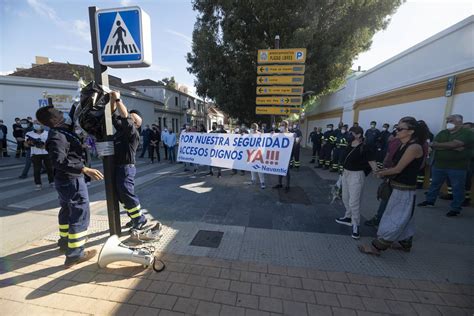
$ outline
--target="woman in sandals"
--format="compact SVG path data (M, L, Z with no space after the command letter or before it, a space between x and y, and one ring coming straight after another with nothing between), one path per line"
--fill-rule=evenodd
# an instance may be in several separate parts
M385 250L391 247L406 251L410 251L415 230L413 218L414 212L416 194L417 176L419 169L423 165L425 157L423 147L428 136L428 132L425 125L419 123L414 117L404 117L399 122L396 132L396 137L401 141L401 145L392 158L394 167L378 171L376 174L379 177L390 177L390 184L393 190L391 194L385 211L380 222L376 238L368 245L360 245L359 250L364 253L369 254L380 255L381 251Z

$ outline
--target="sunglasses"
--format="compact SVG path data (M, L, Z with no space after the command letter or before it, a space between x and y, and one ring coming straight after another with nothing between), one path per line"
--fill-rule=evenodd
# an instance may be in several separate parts
M398 132L399 132L403 130L411 130L408 128L400 128L398 127L394 129Z

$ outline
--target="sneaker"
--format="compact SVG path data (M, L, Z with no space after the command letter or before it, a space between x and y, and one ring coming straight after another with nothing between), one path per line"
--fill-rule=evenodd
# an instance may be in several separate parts
M427 201L423 201L425 202L422 202L416 205L419 207L433 207L434 205L434 203Z
M364 222L365 225L371 227L376 227L378 226L380 221L378 220L377 216L374 216L373 218Z
M308 163L315 163L315 160L313 159Z
M41 184L37 184L35 187L35 190L38 191L42 189L42 185Z
M147 219L145 218L146 219L142 222L133 222L131 228L132 229L138 230L142 230L145 225L147 224Z
M81 257L75 258L71 258L67 257L65 261L64 266L66 269L71 267L74 265L87 261L91 259L97 254L97 250L93 249L91 250L86 250Z
M353 229L351 237L356 240L360 239L359 226L357 225L353 225Z
M266 187L264 183L262 183L260 187L262 188L260 189L265 189Z
M282 184L278 184L272 187L274 189L279 189L283 187Z
M351 218L348 218L343 217L335 219L336 223L349 226L352 226L352 222Z
M460 215L460 211L452 210L450 210L447 214L446 212L446 216L449 217L454 217Z
M25 179L28 177L25 175L21 175L17 178L21 179Z

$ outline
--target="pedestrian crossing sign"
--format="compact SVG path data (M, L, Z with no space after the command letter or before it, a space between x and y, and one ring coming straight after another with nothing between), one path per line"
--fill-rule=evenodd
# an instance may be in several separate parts
M146 67L151 66L151 32L150 19L147 13L137 6L98 10L96 13L96 34L99 60L102 65L109 66L115 68Z

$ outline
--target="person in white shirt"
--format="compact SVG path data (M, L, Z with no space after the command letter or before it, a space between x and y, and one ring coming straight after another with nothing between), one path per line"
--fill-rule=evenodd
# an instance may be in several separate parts
M36 186L36 190L41 190L42 187L41 174L42 165L44 165L46 169L50 186L54 186L54 178L52 165L46 149L45 148L45 144L48 137L48 132L43 129L45 128L36 121L35 121L33 125L33 130L25 134L27 144L31 149L31 160L33 164L34 174L34 181Z

